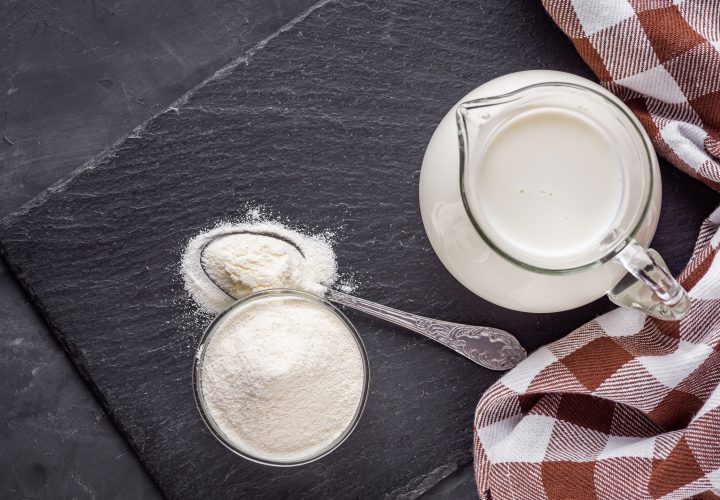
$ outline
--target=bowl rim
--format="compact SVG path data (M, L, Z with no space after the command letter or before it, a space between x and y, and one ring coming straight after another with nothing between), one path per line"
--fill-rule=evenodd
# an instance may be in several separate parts
M215 439L232 452L241 457L252 462L264 465L279 467L290 467L308 464L326 456L341 446L357 427L365 408L369 392L370 373L368 356L365 346L355 326L341 311L326 299L314 294L298 290L283 288L274 288L253 293L236 301L214 318L210 324L206 327L200 339L194 355L192 370L192 379L193 393L196 406L203 422ZM266 458L252 454L231 441L215 423L205 405L202 390L202 369L207 345L212 339L217 328L228 314L237 309L259 300L283 296L303 299L323 306L341 320L355 341L362 361L363 369L363 386L360 400L350 423L337 438L326 447L313 454L292 460L279 460Z

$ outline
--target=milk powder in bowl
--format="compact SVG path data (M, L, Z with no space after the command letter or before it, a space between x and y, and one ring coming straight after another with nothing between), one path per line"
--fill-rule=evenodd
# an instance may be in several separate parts
M357 331L343 314L326 301L312 294L291 290L266 290L249 296L237 302L215 320L206 331L198 349L193 370L193 380L197 405L208 428L229 449L249 460L269 465L290 466L311 462L333 451L348 437L358 423L367 396L369 371L366 352Z

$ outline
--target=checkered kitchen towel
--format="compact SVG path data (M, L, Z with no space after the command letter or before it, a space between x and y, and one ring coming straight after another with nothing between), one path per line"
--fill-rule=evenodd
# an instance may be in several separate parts
M620 97L636 114L650 135L657 151L687 173L720 191L720 0L543 0L544 6L558 24L572 40L578 51L605 87Z
M619 309L590 322L559 341L540 349L491 387L478 404L475 421L475 469L479 494L488 498L574 499L597 498L625 499L648 498L719 498L720 486L720 207L704 223L692 257L680 279L694 301L690 314L680 322L665 322L649 318L635 310ZM651 136L657 150L678 167L718 190L720 185L720 0L543 0L547 10L571 39L605 86L622 98L635 112Z

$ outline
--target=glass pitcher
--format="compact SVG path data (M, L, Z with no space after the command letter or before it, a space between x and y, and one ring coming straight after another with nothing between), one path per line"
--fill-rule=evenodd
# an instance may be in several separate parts
M688 312L690 301L685 291L672 276L657 253L647 248L657 225L661 195L658 162L646 133L631 112L616 98L594 83L573 75L543 70L507 75L483 85L461 100L442 121L427 149L420 180L421 212L432 245L447 268L466 286L488 300L513 309L534 312L549 312L574 308L606 294L618 305L635 308L660 319L680 319Z

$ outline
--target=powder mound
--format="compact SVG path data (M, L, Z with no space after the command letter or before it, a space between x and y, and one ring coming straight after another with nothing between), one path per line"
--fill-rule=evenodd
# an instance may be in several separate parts
M255 291L278 286L290 288L301 288L314 287L315 283L305 283L305 260L302 254L291 244L273 237L254 234L239 234L225 237L207 245L202 257L202 263L209 276L214 282L223 284L222 288L229 291L235 297L246 295Z
M307 235L288 228L278 222L263 222L236 224L222 224L191 239L184 252L181 267L185 288L200 307L211 314L219 314L236 300L257 291L272 288L293 288L320 295L335 282L337 271L335 255L328 241L322 237Z
M222 319L206 345L202 362L200 386L204 405L210 418L229 441L239 448L257 457L277 461L296 461L318 454L329 448L351 425L362 400L365 377L363 359L357 343L343 321L330 310L306 299L279 296L259 299L232 309Z

